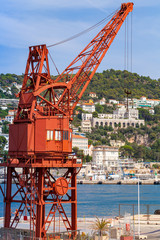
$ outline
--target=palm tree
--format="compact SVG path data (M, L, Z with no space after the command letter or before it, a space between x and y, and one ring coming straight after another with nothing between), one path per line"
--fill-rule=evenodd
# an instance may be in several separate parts
M96 234L98 232L100 235L101 236L106 233L109 229L108 224L110 223L106 221L108 220L106 220L102 218L101 221L97 216L96 219L94 223L93 223L91 227L94 231Z

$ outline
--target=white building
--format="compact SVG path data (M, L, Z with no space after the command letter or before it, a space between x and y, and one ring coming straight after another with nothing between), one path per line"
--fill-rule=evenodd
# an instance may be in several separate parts
M17 110L9 110L8 113L8 115L13 116L15 116L17 112Z
M114 99L109 99L109 103L112 104L119 104L119 101L118 101Z
M99 104L101 105L105 105L106 103L106 99L105 98L101 98L103 99L99 100Z
M139 119L139 113L137 109L133 109L133 108L128 109L128 112L125 106L123 104L121 107L116 109L116 110L113 111L113 114L103 114L105 113L98 114L99 119L100 118L115 119L124 119L128 118L131 119L131 118L135 119Z
M124 169L133 169L135 165L133 159L131 158L119 158L119 166Z
M93 160L92 158L93 163L97 165L100 168L104 168L108 170L108 171L117 170L118 166L119 152L118 148L114 147L112 147L105 145L101 145L103 146L95 146L93 150Z
M113 111L113 118L123 119L127 118L131 119L131 118L135 119L139 119L139 115L138 110L133 108L129 108L127 112L127 110L125 106L121 106L121 107L116 109L116 110Z
M106 175L104 171L102 170L98 170L97 172L93 173L92 180L101 181L106 180Z
M92 113L82 113L82 120L90 120L91 122L92 118Z
M105 105L106 104L106 100L107 99L103 98L102 99L94 103L96 104Z
M120 127L121 128L126 128L130 126L135 127L137 127L145 124L144 120L128 119L110 119L102 118L104 119L97 118L93 118L93 125L92 125L93 127L100 126L110 126L114 128Z
M84 132L91 132L91 121L89 120L82 120L81 123L81 131Z
M116 109L113 113L114 114L98 114L98 118L93 118L93 119L92 123L93 127L98 126L110 126L114 128L120 127L121 128L126 128L130 126L135 127L146 124L145 123L144 120L139 120L139 113L137 109L133 109L133 108L127 110L123 104L121 107Z
M89 156L92 156L93 152L93 148L94 148L92 144L90 145L88 145L88 152Z
M77 147L81 150L83 150L84 155L88 155L88 138L87 138L83 136L72 134L72 148L75 147Z
M92 175L92 167L90 163L86 164L83 164L81 169L78 175L79 176L84 177L89 176L87 177L92 177L93 173Z
M98 118L103 118L112 119L113 118L113 114L109 114L101 113L102 114L98 114Z
M144 106L149 107L154 107L160 104L160 100L158 99L148 99L144 96L143 96L139 99L133 99L133 105L138 108L141 107L146 107Z
M90 91L89 96L93 98L97 98L97 96L95 92L91 92Z
M118 147L119 148L125 145L125 142L120 140L110 140L110 145L113 147Z
M18 106L19 100L20 99L8 99L0 98L0 106L5 106L9 104L14 104L14 105Z
M12 115L8 115L5 117L5 121L7 121L12 124L14 119L14 116Z
M81 107L82 109L83 110L89 112L95 112L95 104L93 103L82 103Z

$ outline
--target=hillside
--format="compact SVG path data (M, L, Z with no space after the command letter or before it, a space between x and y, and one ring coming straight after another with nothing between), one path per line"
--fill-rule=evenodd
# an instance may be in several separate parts
M103 71L103 73L96 73L90 83L84 95L83 94L83 99L88 99L88 96L89 92L95 92L100 100L103 96L106 100L111 99L121 100L125 97L124 90L125 89L127 88L132 91L132 97L135 98L140 98L141 96L145 96L150 99L154 98L155 99L160 98L160 78L158 81L154 80L149 77L139 76L139 75L135 73L131 73L127 71L123 71L110 69L110 70Z
M88 96L89 92L95 92L97 95L99 99L103 97L107 99L106 100L110 99L114 99L121 100L125 97L124 91L125 87L132 91L132 97L139 98L142 96L146 96L148 98L160 98L160 79L158 80L154 80L149 77L147 77L141 76L135 73L131 73L127 71L123 71L110 69L110 70L103 71L102 73L96 73L90 83L88 87L83 96L83 99L88 99L89 97ZM0 98L10 98L14 97L14 93L17 92L14 86L12 86L13 82L15 82L18 84L22 84L23 79L23 75L9 74L1 74L0 77ZM12 95L10 95L2 91L1 88L5 90L6 90L7 87L11 87Z
M156 106L154 109L156 114L151 115L148 110L144 109L139 109L139 115L140 119L145 119L146 125L139 128L128 127L127 129L119 129L119 128L115 131L110 127L105 126L104 129L101 125L99 128L92 129L92 133L88 133L86 134L89 139L89 144L97 145L106 144L110 145L110 140L122 140L126 144L122 150L122 153L133 156L136 159L142 159L146 161L160 161L160 106ZM154 80L148 77L140 76L138 74L125 71L116 70L110 69L112 70L107 70L102 73L96 73L90 83L84 95L83 94L83 99L88 100L89 98L89 92L95 92L100 100L103 96L106 100L110 99L123 100L125 96L124 89L127 88L132 91L132 97L139 98L142 96L146 96L148 98L156 99L160 99L160 79ZM13 98L15 93L19 91L16 87L21 85L23 80L23 75L9 74L0 74L0 98ZM81 113L80 118L76 117L74 120L75 125L79 126L81 121ZM108 113L112 113L113 109L111 107L106 109L104 108L107 106L103 106L103 111ZM0 110L1 117L7 115L8 111L6 110ZM97 107L96 109L97 113L98 111Z
M22 84L23 79L23 75L9 74L10 73L6 74L0 74L0 98L15 98L15 94L19 91L13 84L13 83Z

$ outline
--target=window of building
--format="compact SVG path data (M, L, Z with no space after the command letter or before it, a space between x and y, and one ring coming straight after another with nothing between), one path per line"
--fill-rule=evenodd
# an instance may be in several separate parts
M53 140L53 131L51 130L47 130L47 141Z
M61 139L61 131L59 130L55 130L55 139L56 141L60 141Z

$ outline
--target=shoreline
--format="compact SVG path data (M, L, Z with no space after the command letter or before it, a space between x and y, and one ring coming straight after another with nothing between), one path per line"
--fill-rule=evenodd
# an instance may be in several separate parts
M77 184L95 185L97 184L110 185L137 185L138 183L138 179L134 180L86 180L82 179L84 180L77 180ZM160 185L160 180L151 179L149 180L140 180L139 183L141 185Z

